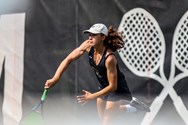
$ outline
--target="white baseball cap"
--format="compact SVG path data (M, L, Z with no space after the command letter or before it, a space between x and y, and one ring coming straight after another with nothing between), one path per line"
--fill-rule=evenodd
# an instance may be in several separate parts
M99 34L100 33L106 35L104 36L108 36L108 29L107 28L104 24L98 23L96 24L95 24L92 26L91 26L89 30L85 30L82 32L86 33Z

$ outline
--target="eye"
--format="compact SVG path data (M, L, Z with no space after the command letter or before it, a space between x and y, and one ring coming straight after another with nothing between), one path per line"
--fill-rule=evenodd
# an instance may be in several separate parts
M92 37L97 35L99 34L95 34L89 33L89 36Z

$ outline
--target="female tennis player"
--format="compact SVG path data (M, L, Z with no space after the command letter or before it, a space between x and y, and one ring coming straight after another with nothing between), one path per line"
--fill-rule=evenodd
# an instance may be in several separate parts
M45 84L45 88L50 88L56 84L59 80L64 71L66 70L70 63L74 61L87 52L89 57L89 62L94 71L99 82L99 87L98 91L94 93L90 93L89 91L83 90L84 94L77 97L78 102L82 104L94 99L97 99L97 105L98 113L103 125L114 125L113 122L117 115L118 111L123 110L129 112L134 112L142 110L143 111L149 112L150 110L148 106L142 102L135 98L132 98L132 96L127 85L124 74L120 70L118 66L117 60L115 56L115 51L120 48L124 47L124 42L120 33L116 29L111 26L108 29L104 24L99 23L92 25L89 30L85 30L84 33L89 33L89 38L83 42L80 46L72 51L61 63L56 71L55 75L51 79L47 80ZM129 100L131 104L125 105L121 105L121 100Z

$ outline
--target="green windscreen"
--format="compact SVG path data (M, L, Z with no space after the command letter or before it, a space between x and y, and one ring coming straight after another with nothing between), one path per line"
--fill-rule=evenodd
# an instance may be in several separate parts
M40 113L33 111L31 112L23 118L19 125L43 125L43 119L41 113Z

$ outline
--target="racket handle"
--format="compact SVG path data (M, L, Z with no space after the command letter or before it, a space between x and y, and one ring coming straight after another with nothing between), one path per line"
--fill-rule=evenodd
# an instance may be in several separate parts
M45 89L42 95L41 99L43 102L46 98L46 96L48 91L49 90Z

